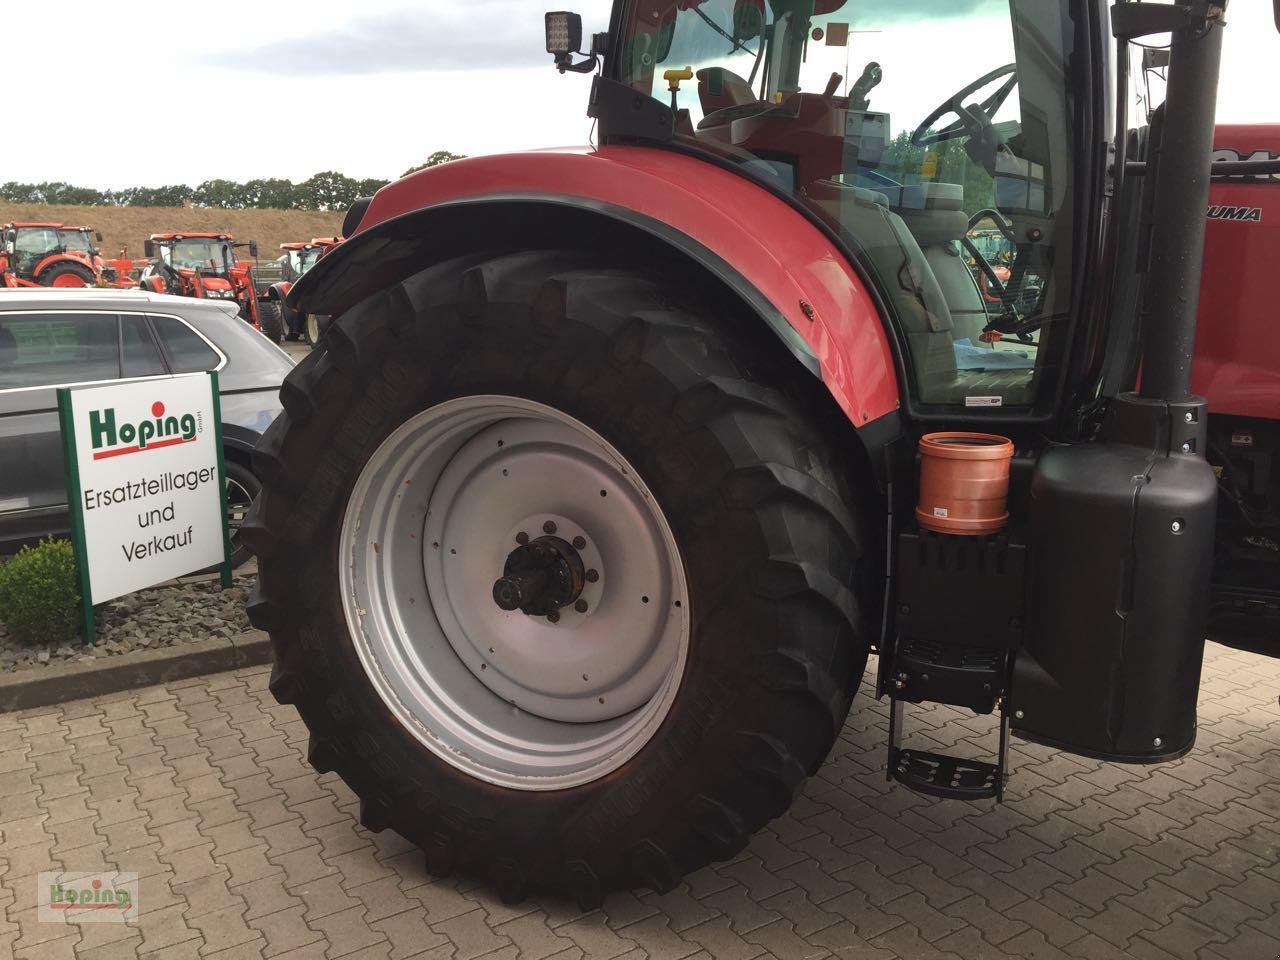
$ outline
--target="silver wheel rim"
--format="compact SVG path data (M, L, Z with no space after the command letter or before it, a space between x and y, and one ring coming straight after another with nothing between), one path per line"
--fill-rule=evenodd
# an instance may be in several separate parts
M308 314L305 321L307 341L313 346L318 342L319 336L319 324L316 315Z
M340 583L346 619L362 666L385 704L405 728L448 764L486 782L523 790L562 789L590 782L623 765L653 737L675 699L688 654L689 603L683 565L666 517L642 479L613 446L578 420L553 408L517 397L477 396L448 401L412 417L381 444L360 474L347 506L341 531ZM578 598L587 610L564 606L557 621L498 609L491 592L521 532L535 538L551 532L578 547L584 567L597 573Z

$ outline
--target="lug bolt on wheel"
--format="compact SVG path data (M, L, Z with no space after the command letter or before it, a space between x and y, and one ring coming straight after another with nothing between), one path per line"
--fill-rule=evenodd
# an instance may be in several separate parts
M578 599L575 604L575 610L579 613L586 613L588 609L588 602L584 599Z
M525 532L521 531L516 536L515 541L520 545L526 545L529 541L529 535Z
M585 580L590 583L596 583L599 579L599 573L594 569L588 569L585 574Z
M555 534L557 530L557 526L554 521L548 520L543 525L543 530L545 534L550 535Z
M553 610L546 615L549 622L553 624L558 623L560 619L560 612Z
M586 541L584 537L578 536L572 540L572 545L575 549L580 550L584 549L586 545Z

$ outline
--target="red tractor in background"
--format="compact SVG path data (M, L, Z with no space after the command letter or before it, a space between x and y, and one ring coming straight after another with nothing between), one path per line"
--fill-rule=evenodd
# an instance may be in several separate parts
M260 293L255 282L252 262L237 260L235 252L236 247L247 247L251 257L256 259L258 252L257 242L237 243L229 233L187 233L154 234L146 241L144 252L151 261L141 274L139 285L154 292L199 298L239 301L241 316L273 342L279 343L283 336L280 303Z
M308 241L283 243L279 248L284 252L280 259L283 279L268 288L268 297L278 303L282 313L287 340L303 339L313 347L330 324L331 317L312 314L299 314L290 308L286 298L293 285L299 281L318 261L341 243L343 238L339 237L312 238Z
M588 107L599 146L462 160L413 174L354 204L337 247L288 292L290 309L337 318L281 389L283 409L253 454L264 486L241 530L261 563L250 618L274 643L271 691L309 726L309 763L340 775L361 798L360 821L372 831L391 827L423 847L432 873L465 868L517 901L532 889L568 895L588 910L619 886L671 891L690 870L737 854L825 762L873 653L875 695L890 701L884 776L916 792L963 801L1002 798L1011 736L1118 763L1162 763L1193 748L1204 637L1280 655L1280 358L1271 291L1280 252L1280 134L1271 126L1214 129L1225 3L1019 0L993 5L873 0L618 0L607 32L587 39L575 14L547 14L546 48L561 71L596 72ZM953 704L991 718L992 756L955 755L908 725L911 704ZM1137 116L1132 49L1169 37L1165 102ZM994 226L1008 239L1007 278L970 242ZM985 298L965 255L991 283Z
M102 262L94 242L94 234L89 227L71 227L56 223L30 222L4 224L2 229L3 243L0 247L0 286L86 287L95 285L102 277Z

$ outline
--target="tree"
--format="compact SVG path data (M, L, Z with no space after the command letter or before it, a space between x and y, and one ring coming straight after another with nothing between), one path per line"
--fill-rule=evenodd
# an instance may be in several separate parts
M336 210L348 208L357 197L358 181L333 171L325 171L316 174L297 186L296 208L319 210Z
M224 208L231 208L240 185L233 181L221 179L217 179L204 182L197 186L191 198L194 204L201 207Z
M364 179L359 182L357 189L357 197L370 197L383 187L388 185L389 181L377 179Z
M252 180L245 184L245 206L257 208L284 209L294 209L297 197L297 188L290 180L278 178Z
M438 150L428 156L424 164L410 168L403 173L400 177L406 177L418 171L456 160L465 159L467 155L459 155L446 150Z

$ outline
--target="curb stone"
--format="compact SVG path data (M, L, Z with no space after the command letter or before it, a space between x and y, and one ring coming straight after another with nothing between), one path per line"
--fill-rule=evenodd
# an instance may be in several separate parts
M0 713L15 711L104 695L242 667L271 662L271 648L267 635L260 631L250 631L235 637L209 639L100 659L90 663L75 662L34 670L26 670L0 675Z

